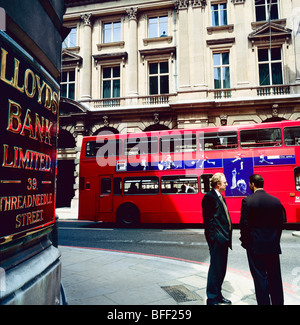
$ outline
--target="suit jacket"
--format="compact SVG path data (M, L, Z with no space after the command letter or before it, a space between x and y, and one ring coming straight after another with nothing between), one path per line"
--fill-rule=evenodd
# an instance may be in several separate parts
M232 248L232 230L229 229L229 224L224 207L215 190L213 189L204 196L202 202L203 218L205 230L206 239L209 245L217 241L219 243L222 245L226 245ZM226 204L225 198L224 200L225 204Z
M255 254L281 254L280 240L283 224L285 217L285 211L279 199L267 193L263 190L257 190L256 192L242 200L240 225L241 229L241 235L240 239L244 248L253 250Z

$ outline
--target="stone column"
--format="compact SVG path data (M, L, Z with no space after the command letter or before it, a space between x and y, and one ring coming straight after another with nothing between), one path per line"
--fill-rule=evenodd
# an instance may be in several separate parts
M84 25L83 30L83 51L82 55L83 59L82 68L80 72L81 78L80 77L81 93L81 99L91 99L91 92L92 58L92 35L91 14L84 14L80 16L82 20Z
M133 97L138 95L138 71L137 67L138 61L138 55L137 22L137 8L129 8L127 12L129 20L129 36L128 59L128 63L127 84L128 88L127 89L129 97Z

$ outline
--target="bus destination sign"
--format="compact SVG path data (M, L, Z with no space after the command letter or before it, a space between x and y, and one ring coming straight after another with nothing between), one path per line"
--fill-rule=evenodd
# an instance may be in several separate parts
M56 159L59 94L59 85L40 65L5 33L0 31L0 155L0 244L25 235L55 222L55 193Z

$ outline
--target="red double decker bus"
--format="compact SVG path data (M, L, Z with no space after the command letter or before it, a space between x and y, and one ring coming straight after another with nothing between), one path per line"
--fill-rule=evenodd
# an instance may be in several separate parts
M249 187L249 176L255 173L261 174L264 178L266 191L280 199L286 210L287 223L300 223L300 121L286 121L281 122L248 125L209 127L201 129L177 130L124 134L98 135L83 138L80 163L79 220L88 220L110 222L116 222L121 225L132 226L141 223L186 223L201 224L203 221L201 204L203 196L209 191L211 176L218 171L225 174L228 184L225 194L226 200L233 223L238 223L240 219L241 199L251 193Z

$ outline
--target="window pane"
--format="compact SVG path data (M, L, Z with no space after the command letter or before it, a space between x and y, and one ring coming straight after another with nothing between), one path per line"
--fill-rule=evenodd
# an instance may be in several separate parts
M158 37L157 32L158 34L158 18L156 17L152 17L154 18L149 18L149 27L148 36L149 38L153 38Z
M158 74L158 63L150 63L149 66L149 73L152 74Z
M104 178L102 179L101 180L101 194L110 194L111 192L111 179L109 178Z
M221 8L220 15L220 24L223 25L227 25L227 13L226 4L221 4L220 7Z
M260 85L270 85L270 79L269 68L269 64L260 64L259 67L259 75Z
M259 49L258 52L258 61L261 62L270 60L268 58L268 49Z
M232 149L237 148L238 144L237 132L233 131L228 131L230 132L213 132L202 134L199 135L200 150L206 150L204 151L213 150L217 150Z
M61 75L61 82L66 82L67 80L67 76L68 72L62 72Z
M168 73L168 62L161 62L160 65L160 73Z
M195 134L185 134L183 135L178 135L162 136L161 139L161 151L162 153L183 152L191 152L196 151L197 147L197 143L196 136Z
M169 92L169 76L161 76L160 79L160 94L168 94Z
M223 88L230 88L230 71L229 67L224 67L223 70Z
M112 32L111 33L112 28L112 24L110 23L106 24L104 24L103 37L103 42L106 43L112 42L111 36Z
M150 87L149 91L150 95L154 94L158 94L158 77L150 77Z
M198 180L197 176L181 175L183 176L163 176L161 180L161 192L164 194L194 194L198 193Z
M109 80L105 81L103 81L103 98L110 98L111 96L111 81Z
M120 97L120 80L113 80L113 96L114 98L119 97Z
M273 63L271 64L272 72L272 84L282 84L283 82L282 78L282 74L281 63Z
M280 18L278 16L278 5L276 4L272 4L271 6L270 19L272 20Z
M221 65L221 56L218 52L217 54L213 54L213 64L214 66L218 66Z
M75 81L75 70L71 71L69 73L69 81Z
M126 177L124 180L124 194L127 195L134 195L153 194L157 194L159 190L159 184L158 177Z
M212 26L219 26L219 18L218 9L218 5L212 5Z
M221 68L214 68L214 88L216 89L220 89L221 87Z
M113 25L113 41L116 42L120 41L121 39L121 23L119 22L115 22Z
M73 28L70 33L69 36L70 40L69 41L69 47L76 47L77 43L76 45L77 37L77 28Z
M265 7L264 5L260 6L256 6L255 11L256 9L256 21L264 21L266 20L266 16Z
M111 68L110 67L108 68L103 68L103 78L111 78Z
M74 101L75 97L75 84L69 84L69 94L68 98L73 99Z
M167 36L168 34L168 17L166 16L162 16L164 17L159 17L159 36Z
M226 53L222 53L222 63L223 65L228 64L229 64L229 52L224 52Z
M113 76L114 78L119 77L120 77L120 67L119 66L117 67L113 67Z
M271 58L272 62L274 60L281 60L281 48L272 48L271 51Z
M258 147L267 147L280 146L282 142L281 137L281 133L280 129L261 129L257 130L251 130L241 131L240 133L241 143L241 147L245 148Z
M61 87L61 97L65 97L66 99L67 95L67 84L62 84Z

